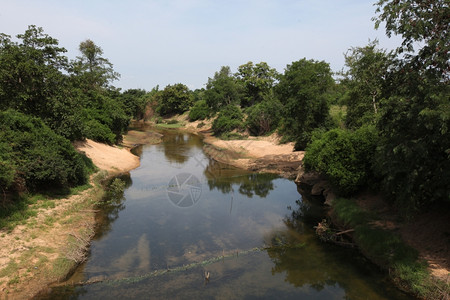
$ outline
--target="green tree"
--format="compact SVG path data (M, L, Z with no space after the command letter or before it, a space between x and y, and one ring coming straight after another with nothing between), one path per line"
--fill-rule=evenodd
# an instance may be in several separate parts
M214 77L212 78L208 78L208 82L204 94L204 98L208 106L212 112L216 112L225 106L232 104L239 104L239 87L228 66L222 66L219 72L215 72Z
M309 141L313 130L325 125L329 117L328 92L334 82L331 74L331 70L327 62L302 59L287 66L283 75L281 75L276 90L278 97L285 108L282 132L296 141L296 149L304 149Z
M306 149L305 157L303 161L306 169L319 171L324 174L341 194L348 195L357 191L368 184L369 179L373 177L372 169L378 138L377 132L374 126L364 126L354 131L340 129L336 128L321 134L316 134Z
M192 104L192 100L190 91L188 87L180 83L166 86L163 90L156 94L157 102L158 102L157 111L160 115L167 115L171 114L182 113L188 110Z
M102 56L104 52L101 47L97 46L92 40L88 39L80 43L79 50L82 56L78 56L76 60L72 62L72 71L75 75L79 85L85 86L85 89L91 89L106 88L112 81L117 80L120 76L120 74L114 71L112 63L107 59Z
M394 1L382 0L377 2L379 16L375 18L377 28L384 21L388 37L395 34L403 38L402 45L397 48L397 53L403 55L396 63L396 68L388 74L389 96L383 103L383 108L377 125L382 139L377 155L377 170L383 179L381 186L385 193L408 216L433 203L446 201L450 202L449 186L450 168L450 141L448 130L450 126L449 73L449 63L448 56L450 41L448 37L450 18L448 1L441 0L433 1L402 0ZM420 49L414 49L415 45L419 45Z
M346 100L347 108L346 124L351 128L358 128L363 124L370 123L374 124L376 116L378 112L381 99L386 96L385 87L389 69L393 67L393 57L384 50L377 49L378 41L375 41L364 47L351 48L349 52L345 56L346 67L349 69L343 74L344 78L341 82L347 86Z
M376 13L379 14L373 18L377 29L381 23L385 24L386 32L387 36L399 35L403 38L403 42L397 49L397 53L407 53L406 58L414 67L417 71L428 73L440 80L448 81L450 77L450 61L447 56L450 51L450 40L449 36L450 18L450 9L448 0L380 0L376 3L377 7ZM414 49L415 45L419 45L420 49Z
M230 132L237 129L238 130L243 129L244 125L243 120L244 116L239 106L233 105L228 105L223 108L219 113L217 118L213 121L212 128L216 135L221 135L221 134Z
M12 42L9 36L2 34L0 36L0 109L12 108L25 113L36 115L43 117L47 117L54 101L62 96L66 78L62 72L67 68L67 58L62 54L67 51L63 48L58 46L58 41L44 33L42 28L31 25L24 33L16 36L22 43Z
M189 118L191 121L202 120L207 119L210 115L210 111L208 106L205 100L200 100L196 102L195 103L189 113Z
M120 102L124 104L126 114L137 120L142 120L144 117L146 108L150 101L150 97L146 91L141 89L129 89L125 91L120 95Z
M383 112L378 123L382 141L378 149L377 162L377 170L382 178L382 188L388 198L395 202L404 214L411 215L435 202L450 202L450 185L448 179L450 175L450 102L448 96L450 92L448 85L429 86L421 84L420 76L416 73L416 81L411 74L406 81L402 83L403 87L399 90L408 89L406 94L393 94L384 104Z
M270 95L266 96L263 101L252 106L246 109L247 117L246 122L246 126L252 135L263 135L272 131L277 128L281 119L284 110L283 106L278 99L277 100L274 96L272 92Z
M235 76L243 87L243 96L241 100L241 107L248 107L253 105L262 101L265 95L267 95L272 88L274 86L279 74L275 69L269 67L266 62L261 62L255 65L251 61L238 67L238 71Z

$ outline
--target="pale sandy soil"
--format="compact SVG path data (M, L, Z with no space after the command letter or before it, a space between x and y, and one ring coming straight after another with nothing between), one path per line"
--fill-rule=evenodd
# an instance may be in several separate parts
M304 151L294 151L294 143L289 143L281 144L279 135L275 133L269 136L254 137L243 134L248 138L239 140L222 140L213 136L211 128L213 121L212 119L190 122L185 114L180 116L173 117L177 120L185 124L183 129L203 136L205 145L204 150L206 154L218 161L232 165L236 167L257 172L275 173L287 178L295 178L304 156Z
M95 227L95 201L99 200L103 192L102 187L94 186L76 195L63 199L41 200L34 205L38 211L37 216L27 219L25 224L16 226L11 232L0 230L0 299L30 299L39 292L46 289L48 285L65 277L66 267L60 265L60 261L66 261L65 265L72 265L83 256L83 248L88 246ZM75 143L76 148L90 157L96 166L103 170L107 171L110 175L129 171L139 166L139 158L130 153L129 149L114 147L89 140ZM45 203L51 203L49 208Z
M130 153L129 149L125 148L119 148L116 146L110 146L105 144L99 143L88 139L85 141L79 141L74 144L77 150L86 154L93 162L97 167L110 173L115 173L126 172L131 170L139 166L139 157L136 156Z
M205 148L205 152L217 160L241 168L253 171L275 173L285 177L295 177L301 164L304 155L304 151L294 151L294 143L279 144L279 137L274 134L266 137L250 137L244 140L221 140L207 135L204 140L207 145Z

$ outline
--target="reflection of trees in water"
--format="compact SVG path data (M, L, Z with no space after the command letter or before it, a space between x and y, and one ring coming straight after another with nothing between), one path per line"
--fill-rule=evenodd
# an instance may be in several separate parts
M210 159L208 166L205 169L204 173L208 180L208 185L210 190L216 189L226 194L234 191L233 185L239 185L238 192L250 198L256 195L263 198L267 196L270 191L274 189L273 180L279 176L271 174L262 174L250 173L218 162Z
M123 192L110 198L107 193L99 205L99 210L96 215L96 223L98 224L96 230L95 239L99 239L111 230L111 226L114 221L119 217L119 212L126 208L123 202L125 200ZM132 181L131 177L129 173L116 177L120 179L125 182L125 189L132 185ZM111 179L107 186L114 180Z
M273 263L272 274L285 274L285 281L290 283L296 287L308 286L318 291L331 286L339 287L345 291L347 299L358 299L362 297L369 299L384 299L380 293L384 293L388 288L391 295L399 295L399 298L403 299L402 295L381 281L381 276L376 269L361 256L353 250L340 248L320 242L314 233L313 227L323 215L320 204L313 198L311 202L303 199L296 202L298 206L295 210L290 207L291 213L284 218L285 227L280 230L274 230L265 237L267 252ZM371 276L373 287L363 282L362 277ZM377 289L377 285L384 288Z
M183 133L175 131L163 131L164 138L163 139L163 143L157 145L158 148L162 149L166 158L171 162L175 162L181 164L185 163L189 159L191 150L198 149L202 148L202 141L199 137L192 134L187 133Z
M318 291L322 290L326 285L335 285L337 277L333 273L335 272L333 263L327 259L317 242L313 240L312 233L304 234L305 226L301 221L291 220L285 220L286 227L284 230L272 232L267 239L268 248L267 252L274 264L272 268L272 274L285 273L285 280L296 287L301 287L305 285L311 286Z
M313 228L315 220L320 220L323 212L317 208L319 205L313 202L310 202L305 199L296 200L297 207L294 209L289 206L290 214L285 216L284 221L285 227L281 230L272 232L266 239L266 243L269 246L267 252L274 264L272 270L272 274L281 273L285 273L285 280L297 287L308 285L319 291L323 289L326 285L334 285L336 282L336 276L333 263L324 252L318 240L314 235ZM296 246L303 245L300 247Z

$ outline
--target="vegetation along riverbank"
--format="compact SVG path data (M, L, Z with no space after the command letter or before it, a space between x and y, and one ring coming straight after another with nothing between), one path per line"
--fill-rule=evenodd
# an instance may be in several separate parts
M329 208L329 216L316 227L323 241L352 245L389 274L399 287L420 298L448 300L450 287L450 150L449 24L448 1L432 1L426 5L419 1L381 1L376 2L375 27L384 27L388 36L397 35L403 40L393 52L378 48L377 40L349 50L345 55L346 66L342 72L333 73L328 62L304 58L288 63L282 74L264 62L244 62L234 73L229 66L223 66L206 81L205 88L191 90L180 82L162 88L120 90L111 84L120 77L99 46L89 39L79 44L80 56L70 61L59 42L34 24L14 38L6 34L0 36L0 294L8 298L27 299L52 282L65 277L72 267L83 260L95 227L96 208L106 192L101 183L109 176L129 171L139 165L139 160L126 149L142 143L157 143L161 138L160 134L137 130L141 126L150 123L158 128L188 130L204 135L206 153L217 160L257 172L271 172L297 179L302 188L309 185L311 194L322 195ZM116 180L111 189L121 189L122 183Z

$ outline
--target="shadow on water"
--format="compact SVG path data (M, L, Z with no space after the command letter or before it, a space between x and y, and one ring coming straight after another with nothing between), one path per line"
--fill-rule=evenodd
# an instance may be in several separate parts
M36 299L149 299L191 299L195 298L227 299L408 299L388 282L383 274L356 252L324 244L315 236L313 227L323 216L323 206L316 198L300 195L294 182L266 174L256 174L219 163L205 156L202 151L203 143L198 136L172 131L165 131L162 144L142 147L136 150L141 155L141 167L131 172L125 193L104 203L98 215L99 226L88 260L65 285L53 288L49 294L41 295ZM167 183L173 181L180 173L195 176L201 188L201 198L191 207L178 207L168 200ZM189 193L191 186L179 184L179 193ZM76 287L70 282L81 282L88 284ZM204 273L208 271L212 278L206 281Z

